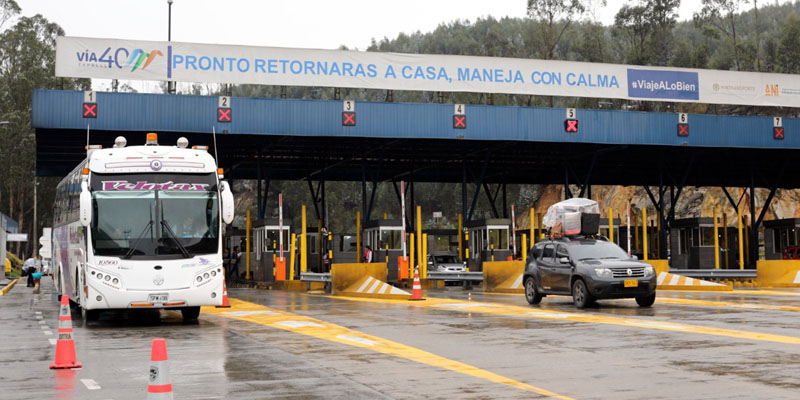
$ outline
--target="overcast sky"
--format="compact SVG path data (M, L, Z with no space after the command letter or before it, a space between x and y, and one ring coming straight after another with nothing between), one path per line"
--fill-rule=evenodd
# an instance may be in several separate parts
M341 45L364 50L373 38L395 38L400 32L431 31L441 23L458 19L471 21L490 15L496 18L525 16L527 0L407 0L403 1L365 0L282 0L174 0L172 7L172 40L186 42L333 49ZM147 40L167 40L168 0L17 0L25 16L40 14L61 26L69 36ZM606 24L612 24L614 16L625 0L608 0L608 6L597 9L597 18ZM683 0L680 9L680 20L688 19L699 8L700 0Z

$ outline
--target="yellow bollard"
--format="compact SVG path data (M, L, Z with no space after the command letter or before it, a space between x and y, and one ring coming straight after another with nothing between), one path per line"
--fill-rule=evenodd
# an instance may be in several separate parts
M463 262L464 260L463 245L463 217L461 213L459 213L458 216L458 228L457 232L458 238L458 248L459 254L458 252L459 257Z
M720 269L719 248L719 236L717 216L717 207L714 207L713 211L714 233L714 240L715 262L715 269Z
M491 261L493 262L495 261L494 252L494 245L492 244L490 244L490 249Z
M322 232L322 220L318 218L317 244L318 264L318 272L323 272L323 258L322 245L323 241Z
M366 261L362 259L361 248L361 215L360 211L357 211L356 216L356 229L357 233L356 254L356 262L359 263Z
M521 236L522 254L522 261L526 263L527 257L527 238L526 234L523 233Z
M529 217L530 221L530 230L529 235L531 239L531 245L532 247L535 243L535 239L536 219L535 210L532 206L530 209Z
M409 258L410 256L409 263L409 276L412 280L414 276L415 262L415 244L414 237L416 236L412 232L409 236Z
M727 214L723 212L722 216L723 228L723 248L725 251L725 265L726 269L729 269L729 247L728 249L729 243L728 239L727 218Z
M633 228L634 242L632 254L639 250L639 220L638 216L635 212L635 208L631 208L631 216L633 220Z
M383 217L384 220L388 220L388 213L386 212L384 212Z
M329 268L332 268L333 262L333 239L332 232L328 230L328 238L327 236L328 244L328 252Z
M421 206L416 206L416 226L417 236L416 234L417 242L417 250L418 254L417 259L420 264L424 263L424 260L422 256L422 248L423 250L422 241L422 231ZM422 269L422 266L419 267Z
M298 235L293 233L291 236L290 263L290 271L289 280L294 280L295 273L295 256L296 236Z
M743 237L743 231L742 224L741 209L737 207L738 234L738 248L739 252L738 254L739 262L739 266L740 270L744 270L744 260Z
M608 217L609 237L609 241L613 243L614 241L614 227L613 214L613 210L610 206L608 209Z
M302 221L302 227L300 243L300 266L301 272L307 272L307 231L306 224L307 224L306 217L306 206L302 205L301 209Z
M250 210L247 210L246 215L246 279L250 281L250 269L251 237L252 222L251 217Z
M469 259L469 231L466 231L465 234L466 247L465 250L465 261L468 261ZM465 268L468 273L469 269L469 268L467 267Z
M422 264L420 268L421 269L420 274L420 279L427 279L427 244L428 234L422 234L422 256L420 260L420 264Z
M389 244L385 245L385 261L387 264L388 266L389 260Z
M751 255L749 254L750 249L749 242L749 233L750 229L749 228L748 218L747 214L742 216L743 221L742 221L744 232L744 246L745 262L749 265Z
M647 231L648 227L646 207L642 207L643 237L643 258L645 261L649 259L648 254L648 233Z
M657 213L656 217L657 223L656 238L656 242L658 250L658 258L662 260L661 247L661 215Z
M537 215L537 219L536 226L539 230L540 233L539 238L543 240L546 236L543 228L542 221L542 214L540 213L538 214Z

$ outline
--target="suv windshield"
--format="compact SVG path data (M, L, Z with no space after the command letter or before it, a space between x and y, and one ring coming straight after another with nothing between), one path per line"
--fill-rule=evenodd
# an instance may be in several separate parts
M569 252L575 260L594 259L627 259L629 258L626 252L616 244L610 242L594 240L581 240L580 242L573 245L568 246Z
M451 255L435 255L434 258L436 263L439 264L449 264L458 263L455 256Z
M95 255L106 256L137 257L174 256L186 258L198 254L206 254L218 252L219 215L217 195L216 191L155 191L93 191L92 243Z

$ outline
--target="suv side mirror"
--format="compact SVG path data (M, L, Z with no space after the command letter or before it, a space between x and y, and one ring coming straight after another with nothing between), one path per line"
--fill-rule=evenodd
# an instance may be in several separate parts
M560 257L559 260L560 263L563 264L568 264L569 262L569 258L567 257Z
M631 258L633 260L638 260L638 256L636 255L632 255Z

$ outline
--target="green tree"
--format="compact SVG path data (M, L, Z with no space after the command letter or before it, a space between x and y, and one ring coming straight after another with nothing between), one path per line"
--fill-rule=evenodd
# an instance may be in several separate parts
M702 0L703 7L700 12L694 14L695 23L699 25L706 25L720 32L726 36L730 45L733 50L733 61L736 71L741 70L742 65L740 55L740 47L739 38L737 35L737 28L741 30L739 10L741 6L748 3L748 0ZM708 30L705 33L710 34Z
M538 22L540 28L542 40L541 47L541 56L548 61L555 58L555 50L563 34L567 30L574 19L585 11L585 7L582 1L576 0L528 0L527 7L527 12L528 16Z
M795 13L791 13L787 18L783 26L782 37L779 43L777 52L778 58L778 63L780 72L787 73L796 74L800 73L800 20Z

